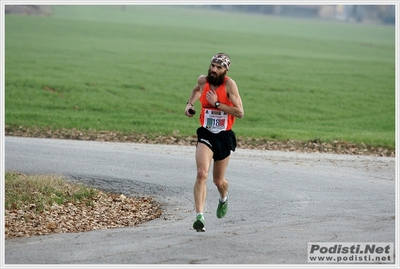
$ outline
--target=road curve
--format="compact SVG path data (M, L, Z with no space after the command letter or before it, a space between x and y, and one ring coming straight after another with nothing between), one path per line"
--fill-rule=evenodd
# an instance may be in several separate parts
M215 215L218 193L210 178L208 182L208 193L205 216L207 232L198 233L191 229L194 219L192 191L195 177L194 146L180 146L140 144L11 137L5 137L5 170L39 174L60 174L73 181L78 181L99 189L130 195L152 196L163 205L165 212L161 218L133 227L69 234L60 234L10 239L5 240L5 264L219 264L307 264L307 242L395 242L395 158L267 151L237 149L232 155L226 176L230 184L229 214L223 219L217 219Z

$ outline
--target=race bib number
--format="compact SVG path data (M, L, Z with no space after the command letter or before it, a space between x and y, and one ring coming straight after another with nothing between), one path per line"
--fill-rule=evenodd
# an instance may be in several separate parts
M204 127L213 133L219 133L220 131L224 131L227 129L228 119L228 114L220 110L209 109L205 109L203 127Z

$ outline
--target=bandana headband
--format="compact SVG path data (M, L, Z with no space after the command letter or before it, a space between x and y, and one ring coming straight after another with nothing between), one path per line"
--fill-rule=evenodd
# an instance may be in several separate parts
M230 61L228 57L222 54L217 54L212 57L211 62L214 63L220 64L220 65L225 67L228 71L230 66Z

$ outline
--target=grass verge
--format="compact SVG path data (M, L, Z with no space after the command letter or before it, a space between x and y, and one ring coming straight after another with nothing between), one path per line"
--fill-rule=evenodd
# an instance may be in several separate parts
M52 175L27 175L15 172L5 172L5 238L20 237L27 237L35 235L42 235L56 233L72 233L103 229L133 226L160 217L162 213L160 206L148 197L127 197L122 194L110 194L79 184L70 184L61 177Z
M5 209L12 210L18 210L28 206L32 211L40 213L41 212L55 204L61 205L68 203L73 203L77 204L81 203L87 206L93 205L93 201L98 195L100 191L81 185L73 185L66 182L60 177L49 175L34 175L28 176L18 173L8 173L5 174L5 191L6 195L5 204Z

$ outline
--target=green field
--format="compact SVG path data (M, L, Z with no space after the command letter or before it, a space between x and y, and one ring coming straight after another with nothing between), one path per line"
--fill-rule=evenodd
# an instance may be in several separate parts
M53 17L5 15L5 126L17 126L47 128L75 128L81 130L111 130L126 133L165 135L193 135L199 123L197 117L189 119L184 114L186 102L198 76L206 73L212 54L223 51L232 57L230 75L238 85L245 109L245 118L237 120L234 129L238 136L282 140L339 140L393 148L395 144L395 26L373 25L287 18L213 11L198 7L128 5L123 11L121 6L59 6L53 7Z

